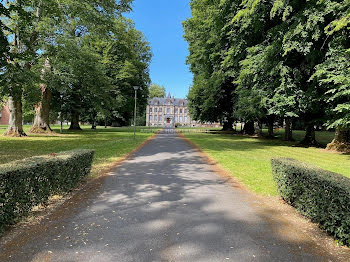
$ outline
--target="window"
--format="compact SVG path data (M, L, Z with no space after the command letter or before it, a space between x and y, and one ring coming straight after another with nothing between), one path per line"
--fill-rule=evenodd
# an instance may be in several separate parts
M176 107L175 112L176 113L178 113L178 109Z
M184 122L187 123L187 117L185 115L184 119Z
M154 108L154 112L157 112L158 110L158 108Z
M162 116L159 116L159 120L161 123L162 119Z
M157 119L157 115L154 116L154 120L156 123Z
M170 113L170 108L167 108L167 113Z
M187 114L187 109L186 110L185 108L184 113Z
M181 115L180 117L180 123L184 122L183 121L183 117Z
M178 116L175 116L175 122L178 122Z
M149 111L151 114L152 112L152 108L150 106Z
M159 108L159 112L162 112L162 108Z
M183 110L181 108L180 110L180 114L182 114Z
M152 122L153 120L153 118L151 114L149 117L149 121Z

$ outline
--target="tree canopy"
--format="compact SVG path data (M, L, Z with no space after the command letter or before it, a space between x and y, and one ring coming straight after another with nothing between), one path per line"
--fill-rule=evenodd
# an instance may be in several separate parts
M190 109L195 119L205 121L223 121L231 124L230 118L241 120L247 123L251 121L271 125L276 119L285 120L287 127L297 120L303 122L307 132L303 144L317 144L314 134L314 126L319 125L349 132L350 86L349 51L350 1L304 1L274 0L270 1L254 0L191 0L192 17L184 22L185 38L189 44L188 62L194 75L193 85L189 93ZM341 142L350 143L348 132L347 140ZM287 140L292 138L287 135Z
M149 98L159 97L162 98L166 97L166 91L165 87L157 84L156 83L152 83L149 87Z
M142 87L139 100L139 111L145 108L148 95L149 75L149 65L151 58L151 52L149 44L140 31L136 30L133 21L124 17L124 13L131 11L132 0L105 0L101 1L69 0L36 0L24 1L9 1L1 5L0 14L2 18L0 26L1 58L2 68L0 94L7 99L11 114L9 128L7 134L19 136L25 135L22 126L23 110L34 116L34 122L31 132L51 132L50 122L60 116L61 120L65 119L71 121L71 129L79 129L79 121L87 121L95 125L98 120L108 123L117 122L123 124L128 124L132 116L134 95L133 86L137 85Z

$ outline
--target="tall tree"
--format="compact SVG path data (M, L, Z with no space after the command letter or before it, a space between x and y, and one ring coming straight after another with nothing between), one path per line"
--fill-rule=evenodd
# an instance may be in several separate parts
M7 17L4 21L6 28L5 30L6 38L11 41L9 51L6 58L6 64L2 75L3 93L8 96L8 103L10 114L8 130L4 135L13 136L26 136L22 124L22 105L23 93L25 90L34 86L34 76L31 71L31 68L37 57L37 49L34 44L35 40L35 36L32 31L34 17L34 13L26 1L8 1L2 7L3 13L6 9Z
M231 5L225 1L193 0L191 3L192 17L183 23L185 34L185 38L189 44L190 55L188 57L188 62L190 65L190 69L194 75L194 80L188 96L190 111L194 120L207 121L220 121L224 123L224 130L228 130L232 129L233 119L233 113L234 93L235 87L231 72L226 72L222 70L221 66L223 62L223 54L227 49L229 41L227 31L225 27L226 17L230 13Z
M311 79L319 82L322 87L326 90L325 94L325 98L328 104L328 116L327 127L336 129L336 134L334 140L327 147L327 149L350 152L350 41L349 43L350 33L349 27L350 23L350 1L346 1L343 3L339 3L334 6L335 7L333 19L325 29L325 31L330 40L327 47L327 52L323 62L316 66L316 70Z
M149 98L160 97L160 98L164 98L166 95L166 90L164 86L159 85L155 83L152 83L149 87Z
M6 31L6 26L2 19L4 19L8 18L9 14L9 12L1 2L0 7L0 17L2 18L0 21L0 64L1 68L3 68L7 63L8 54L9 50L9 46L8 39L7 39L5 31ZM4 72L4 69L1 70Z
M130 120L133 106L134 92L132 86L141 86L139 102L141 111L145 108L148 95L149 75L149 65L151 54L149 45L145 40L141 32L136 30L131 20L123 18L123 14L131 10L132 0L95 0L91 1L81 0L32 0L26 1L8 1L6 5L1 5L0 11L2 16L6 15L7 19L1 20L1 32L0 39L5 41L1 48L1 61L5 64L1 68L1 94L9 97L9 103L11 110L11 118L8 135L25 135L22 126L22 102L24 97L26 109L32 104L35 110L34 124L30 132L44 132L51 131L50 124L50 114L52 114L52 107L66 116L70 115L71 129L80 129L79 122L80 118L95 124L98 115L121 116L126 123ZM12 45L8 49L6 44L8 40L13 40Z
M133 116L134 104L134 91L133 86L137 86L141 88L138 92L138 106L139 112L143 112L146 107L148 95L148 87L150 82L149 71L149 66L151 59L151 50L149 44L145 39L142 33L136 29L132 21L124 18L120 18L115 21L110 38L105 41L101 42L101 49L103 49L104 61L106 67L107 73L111 80L111 89L109 90L111 101L105 105L104 114L108 116L109 120L121 124L129 124Z
M113 21L124 13L131 10L131 0L124 0L116 1L112 0L100 1L90 1L80 0L76 1L66 0L62 0L58 7L58 11L56 15L45 21L41 26L44 41L42 43L41 48L46 58L41 71L43 76L50 66L50 57L54 57L65 42L72 41L68 46L73 47L72 43L75 42L75 45L79 46L83 37L89 35L92 42L97 38L91 36L96 35L102 38L107 36L109 32L109 27L113 25ZM40 85L41 91L41 101L35 107L36 115L34 124L31 130L37 132L51 130L49 123L49 116L53 85L49 83L43 83ZM74 111L76 107L71 107L72 110L71 129L79 129L79 112ZM66 47L62 49L70 52Z
M349 1L342 3L338 1L303 1L275 0L271 1L251 0L238 1L232 0L217 1L213 0L191 0L192 17L184 22L185 37L189 44L190 55L187 60L194 75L193 86L189 92L190 108L195 119L206 120L217 118L230 111L225 107L233 108L233 115L246 121L251 127L252 121L265 122L269 125L270 134L272 136L274 117L284 118L286 125L285 140L292 140L291 126L294 118L305 122L306 134L302 143L309 145L317 145L314 126L324 123L326 119L333 118L329 127L338 127L338 134L345 134L337 137L347 138L347 115L348 100L346 63L348 47L344 39L348 39ZM332 70L334 66L336 60L339 64L338 70ZM324 113L326 108L334 115ZM332 106L331 101L337 103Z

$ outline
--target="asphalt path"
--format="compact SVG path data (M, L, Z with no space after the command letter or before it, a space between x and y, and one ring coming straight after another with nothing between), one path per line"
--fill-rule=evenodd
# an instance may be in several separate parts
M327 257L316 252L308 244L298 240L292 241L276 231L273 224L257 211L255 199L249 193L230 183L216 173L194 148L176 134L167 130L160 134L107 176L97 182L97 186L80 193L38 225L29 226L5 243L0 245L0 261L60 261L64 262L79 261L121 261L262 261L330 261Z

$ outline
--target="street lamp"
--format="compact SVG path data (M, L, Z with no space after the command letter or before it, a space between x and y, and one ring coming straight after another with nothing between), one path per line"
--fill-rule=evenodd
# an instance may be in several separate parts
M134 88L135 92L135 101L134 116L134 141L136 138L136 118L137 102L137 90L141 88L137 86L132 87Z
M63 98L63 94L60 94L60 110L59 114L60 122L60 133L63 133L63 116L62 112Z

